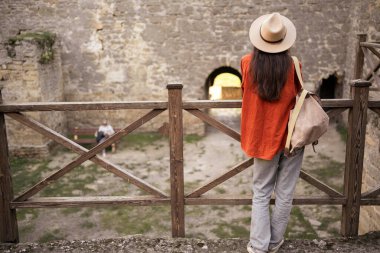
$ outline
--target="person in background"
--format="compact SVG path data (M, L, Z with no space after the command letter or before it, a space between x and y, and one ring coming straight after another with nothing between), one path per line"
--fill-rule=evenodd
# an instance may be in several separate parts
M95 135L97 143L101 143L105 141L108 137L114 134L115 132L113 128L108 122L107 120L103 120L102 124L100 125L98 129L95 133ZM115 152L115 143L113 143L112 146L112 152ZM106 151L105 148L102 152L103 157L107 156L106 155Z
M254 47L253 52L243 57L241 61L241 69L243 78L242 85L243 96L242 101L241 126L241 147L247 155L254 158L253 173L253 193L251 219L250 240L247 247L249 253L277 252L284 241L284 235L290 215L294 190L299 176L303 158L304 148L299 149L293 156L287 157L284 151L287 135L287 128L290 112L295 106L297 93L302 89L296 74L294 64L289 52L296 39L296 29L293 23L287 18L277 13L260 16L252 23L249 33L250 40ZM269 207L271 196L275 192L275 204L270 218Z

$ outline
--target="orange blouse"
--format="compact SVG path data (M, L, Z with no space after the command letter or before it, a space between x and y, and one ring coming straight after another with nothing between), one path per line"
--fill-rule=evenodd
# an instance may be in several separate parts
M279 151L285 148L287 133L287 127L290 111L294 107L296 100L296 96L301 87L295 73L294 64L290 68L286 82L281 91L279 100L271 102L261 99L254 87L256 85L253 81L249 73L250 65L252 54L244 56L241 61L242 85L243 96L242 101L241 126L241 146L247 155L253 157L267 160L271 160Z

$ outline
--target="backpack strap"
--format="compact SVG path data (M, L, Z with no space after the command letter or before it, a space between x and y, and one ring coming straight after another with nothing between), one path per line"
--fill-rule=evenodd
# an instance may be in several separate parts
M294 148L292 147L291 151L290 149L290 145L291 137L292 137L295 126L295 124L303 104L306 97L308 93L308 91L303 88L304 87L302 78L300 70L300 66L297 57L293 56L292 57L294 63L298 79L299 80L302 87L302 92L301 93L291 114L290 115L288 125L288 133L286 141L285 150L286 153L290 153L293 152Z

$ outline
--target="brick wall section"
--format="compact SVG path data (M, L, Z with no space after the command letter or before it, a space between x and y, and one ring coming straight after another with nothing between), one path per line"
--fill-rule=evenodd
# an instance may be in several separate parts
M32 41L23 41L18 43L14 48L15 56L10 58L4 44L0 44L0 77L4 103L27 102L54 101L63 101L63 83L60 60L59 45L55 45L55 58L51 63L42 65L38 62L40 58L41 52L36 43ZM47 156L49 152L49 147L52 143L51 141L32 130L7 117L6 120L7 132L11 154L38 157ZM66 129L66 121L64 113L60 112L32 112L25 114L57 131L62 132Z
M335 72L344 73L345 49L341 42L347 39L348 26L347 22L349 7L345 1L333 0L326 1L298 0L266 1L241 0L229 1L197 0L193 1L165 0L144 1L132 0L101 0L97 1L87 0L76 1L66 0L57 1L47 0L25 1L4 0L0 4L0 41L25 30L47 30L57 34L62 44L62 61L65 97L67 101L108 100L157 100L166 99L166 83L179 82L184 84L184 99L204 99L204 86L206 78L216 68L227 65L240 70L240 57L252 50L248 37L248 31L252 20L263 14L278 11L293 20L298 30L297 42L292 53L299 56L304 65L304 74L308 86L313 90L321 79ZM108 117L116 127L122 127L127 122L131 122L141 112L133 111L108 112L104 115L97 112L75 113L67 113L69 127L80 126L97 126L103 117ZM203 124L185 114L185 125L190 124L196 132L202 131ZM157 127L161 124L159 119L147 127Z

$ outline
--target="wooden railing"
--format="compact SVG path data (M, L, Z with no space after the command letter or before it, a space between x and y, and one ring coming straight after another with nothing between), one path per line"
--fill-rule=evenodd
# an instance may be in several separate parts
M183 127L182 110L186 111L239 142L240 134L231 128L209 116L201 109L218 108L241 108L241 101L182 101L182 85L178 84L167 85L168 91L168 101L130 102L55 102L11 104L2 104L1 87L0 90L0 242L19 242L16 214L16 208L45 208L58 207L128 205L140 206L157 205L171 205L172 233L174 237L185 237L185 205L250 205L252 200L252 196L212 196L204 194L225 181L243 171L253 164L253 158L247 159L234 166L226 173L220 175L188 193L184 193L183 142ZM380 205L380 186L366 192L361 193L367 112L367 107L380 115L380 100L373 101L368 98L371 77L379 86L380 80L376 73L380 67L380 62L376 63L370 56L370 52L380 59L380 54L376 49L380 48L380 43L366 42L366 35L359 35L355 61L354 78L359 79L363 76L364 59L368 59L368 65L373 71L362 80L356 80L351 83L351 98L322 100L323 107L331 117L338 115L348 109L348 134L347 138L343 193L338 191L302 170L300 177L326 194L321 196L295 196L293 201L295 205L342 205L341 232L342 236L354 236L358 234L360 206L365 205ZM132 174L123 168L97 155L100 151L141 126L167 109L169 110L170 168L170 193L164 192ZM5 115L13 119L80 155L76 159L57 171L48 176L16 197L13 196L11 170L9 162L7 138L5 126ZM128 109L150 109L150 111L116 133L104 142L97 145L89 150L42 124L25 116L22 112L37 111L72 111L95 110L126 110ZM90 160L119 177L135 185L150 195L144 196L63 197L32 197L54 181L58 179L87 160ZM272 205L276 199L271 199Z
M42 208L62 207L128 205L140 206L161 205L171 205L172 229L172 237L185 237L185 205L251 205L252 196L217 196L205 195L208 191L251 166L253 162L252 158L247 159L229 169L226 173L220 175L188 193L184 193L183 142L183 125L182 112L185 110L239 142L240 134L233 129L209 116L203 109L212 108L241 108L241 101L182 101L182 84L169 84L168 89L168 102L60 102L38 103L6 104L0 103L0 164L1 168L0 183L1 200L0 205L0 242L18 242L18 234L16 214L16 208ZM341 234L345 236L357 235L358 229L360 205L380 205L380 187L361 194L361 182L363 166L364 140L366 127L367 107L380 114L380 101L374 101L368 100L370 81L357 80L352 83L352 99L334 99L322 100L322 105L330 116L335 116L349 109L348 134L343 192L338 191L302 170L300 177L326 194L319 196L295 196L293 203L297 205L341 205L343 209ZM170 169L170 193L165 192L153 186L121 167L97 155L100 151L136 129L166 110L169 109ZM71 162L42 180L16 197L13 196L12 188L11 171L9 161L7 139L5 128L5 115L13 119L80 155ZM134 109L150 109L150 111L116 133L105 141L88 150L68 138L23 114L32 111L71 111L94 110L116 110ZM113 196L91 197L33 197L52 182L57 180L80 164L89 160L140 188L148 194L144 196ZM271 199L272 205L276 199Z

